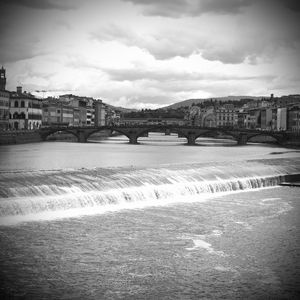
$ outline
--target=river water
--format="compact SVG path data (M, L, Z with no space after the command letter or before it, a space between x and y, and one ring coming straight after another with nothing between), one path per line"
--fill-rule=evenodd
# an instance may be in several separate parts
M148 138L139 139L140 145L128 145L126 138L116 137L100 142L95 141L86 144L59 142L50 142L0 147L0 277L1 283L0 295L9 299L283 299L298 299L300 295L299 215L300 211L299 188L278 186L286 174L300 174L300 151L269 145L252 144L245 146L237 146L227 140L199 139L199 146L186 146L184 139L152 132Z

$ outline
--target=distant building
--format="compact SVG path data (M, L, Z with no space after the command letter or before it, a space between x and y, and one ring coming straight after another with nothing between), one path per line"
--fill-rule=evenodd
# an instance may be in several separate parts
M187 118L190 125L195 126L200 126L201 124L201 111L200 107L196 106L192 106L187 113Z
M227 107L229 108L223 107L221 107L216 110L216 125L217 127L230 126L232 127L237 125L238 123L238 113L235 111L233 106Z
M94 99L92 98L88 98L87 101L86 110L87 114L86 119L86 125L89 126L94 126L95 124L95 109L93 103L94 105Z
M119 125L120 123L120 113L109 107L106 107L106 113L105 120L106 118L105 124L108 125Z
M272 109L270 108L266 108L261 110L261 129L264 130L271 130L272 128Z
M288 130L292 131L298 134L300 134L300 103L299 105L295 105L291 107L288 111L288 116L287 120L288 120L287 126L287 130Z
M65 94L67 95L63 95L59 96L59 100L74 108L74 117L73 122L74 126L86 126L87 124L87 101L86 97L82 97L70 94Z
M9 125L10 129L18 130L20 129L31 130L40 128L42 124L42 103L41 99L36 98L31 94L26 92L22 93L22 87L17 87L17 92L10 92L10 102Z
M0 130L7 130L9 127L9 92L5 90L6 86L6 77L5 70L2 65L2 67L0 70Z
M106 123L106 107L102 100L95 100L93 106L94 104L94 126L104 126Z
M201 127L216 127L217 125L216 118L216 114L213 107L208 107L208 108L201 110Z
M277 111L277 130L282 131L287 129L287 108L285 107L281 108L278 108Z
M46 126L57 125L73 126L74 120L74 108L69 106L55 98L49 98L45 100L44 99L42 106L42 124Z
M6 71L3 67L3 65L0 70L0 89L1 91L5 91L6 87Z
M249 115L248 113L243 111L239 111L238 113L237 111L237 126L240 128L247 128L247 120Z

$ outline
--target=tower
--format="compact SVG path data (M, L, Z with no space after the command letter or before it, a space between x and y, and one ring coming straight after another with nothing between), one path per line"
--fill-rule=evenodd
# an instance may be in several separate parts
M6 86L6 71L3 67L2 65L2 68L0 70L0 90L3 91L5 90Z

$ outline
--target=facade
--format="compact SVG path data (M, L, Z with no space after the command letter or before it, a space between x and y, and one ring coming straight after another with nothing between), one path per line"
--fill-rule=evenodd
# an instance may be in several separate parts
M271 130L272 128L272 110L271 108L261 109L261 129L264 130Z
M108 125L118 125L120 124L120 120L121 118L120 113L107 106L106 107L105 124Z
M42 110L42 124L45 126L57 125L64 126L73 126L74 114L74 108L70 107L56 99L48 99L45 101L43 101Z
M93 103L94 102L92 98L88 98L87 100L86 111L86 125L89 126L94 126L95 124L95 109Z
M216 114L214 110L214 108L210 107L210 108L203 110L201 110L201 127L216 127L217 125L216 118Z
M5 90L6 86L6 71L3 67L3 65L0 70L0 90L3 91Z
M94 103L94 126L102 126L106 125L106 109L105 104L101 101L103 100L95 100Z
M5 69L2 67L0 70L0 131L3 130L8 130L9 128L9 92L5 90L6 86L6 80Z
M232 127L237 126L238 122L238 113L233 109L235 108L228 109L224 107L221 107L216 110L216 126L219 127L229 126Z
M9 128L15 130L32 130L40 128L42 124L42 103L41 99L36 98L32 95L30 93L22 92L22 87L17 87L17 92L10 92L10 104L9 111L10 109L9 118Z
M288 110L288 115L287 130L291 131L299 135L300 133L300 103L299 105L295 105Z
M278 108L277 111L277 128L275 128L279 131L286 130L287 128L287 108L285 107L283 108Z
M59 100L69 106L74 108L73 126L86 126L87 124L87 102L89 98L83 97L78 96L70 94L65 94L67 95L63 95L59 96Z

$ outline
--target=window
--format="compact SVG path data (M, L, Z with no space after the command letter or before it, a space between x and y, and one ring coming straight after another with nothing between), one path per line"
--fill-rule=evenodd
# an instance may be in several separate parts
M60 113L60 110L57 110L57 113Z
M19 107L23 107L21 108L25 107L25 102L23 101L21 101L21 106Z
M15 101L14 103L14 107L19 107L18 102L19 101Z

